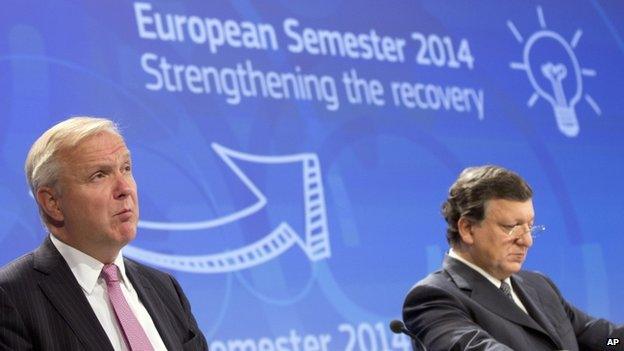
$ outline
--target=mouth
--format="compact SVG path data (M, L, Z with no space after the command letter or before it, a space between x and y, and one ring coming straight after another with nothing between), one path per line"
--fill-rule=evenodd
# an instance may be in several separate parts
M525 253L514 253L510 254L510 257L515 260L522 261L525 259L526 255Z
M128 208L126 208L114 214L114 216L118 216L127 214L131 214L132 212L132 210Z

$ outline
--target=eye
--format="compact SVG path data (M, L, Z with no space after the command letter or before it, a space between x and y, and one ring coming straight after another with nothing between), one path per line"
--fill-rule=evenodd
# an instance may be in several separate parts
M132 169L132 168L131 164L128 164L124 165L123 169L124 173L131 173Z
M105 177L107 175L102 171L98 171L96 172L89 178L93 181L101 179Z
M507 231L510 231L516 227L518 225L511 225L501 224L501 227Z

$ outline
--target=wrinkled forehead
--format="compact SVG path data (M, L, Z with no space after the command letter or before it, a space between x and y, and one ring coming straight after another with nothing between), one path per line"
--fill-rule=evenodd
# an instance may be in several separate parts
M74 145L61 150L60 157L65 165L81 165L90 163L109 162L119 162L130 158L130 152L127 147L124 140L120 135L104 131L85 138Z

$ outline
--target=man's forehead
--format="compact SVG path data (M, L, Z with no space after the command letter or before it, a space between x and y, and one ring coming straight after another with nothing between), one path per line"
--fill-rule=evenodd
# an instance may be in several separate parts
M524 201L515 200L509 199L491 199L485 202L485 215L501 216L524 215L533 215L533 208L532 199L530 198Z
M64 158L69 161L81 163L98 162L109 160L128 159L130 158L130 153L122 137L109 133L100 133L87 138L65 152Z

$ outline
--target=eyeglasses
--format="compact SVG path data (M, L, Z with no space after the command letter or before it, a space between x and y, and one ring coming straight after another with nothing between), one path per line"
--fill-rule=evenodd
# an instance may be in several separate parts
M519 224L514 226L500 225L507 230L508 230L506 234L510 237L517 239L528 233L534 238L538 237L542 232L546 230L546 227L543 225L536 225L530 226L523 224Z

